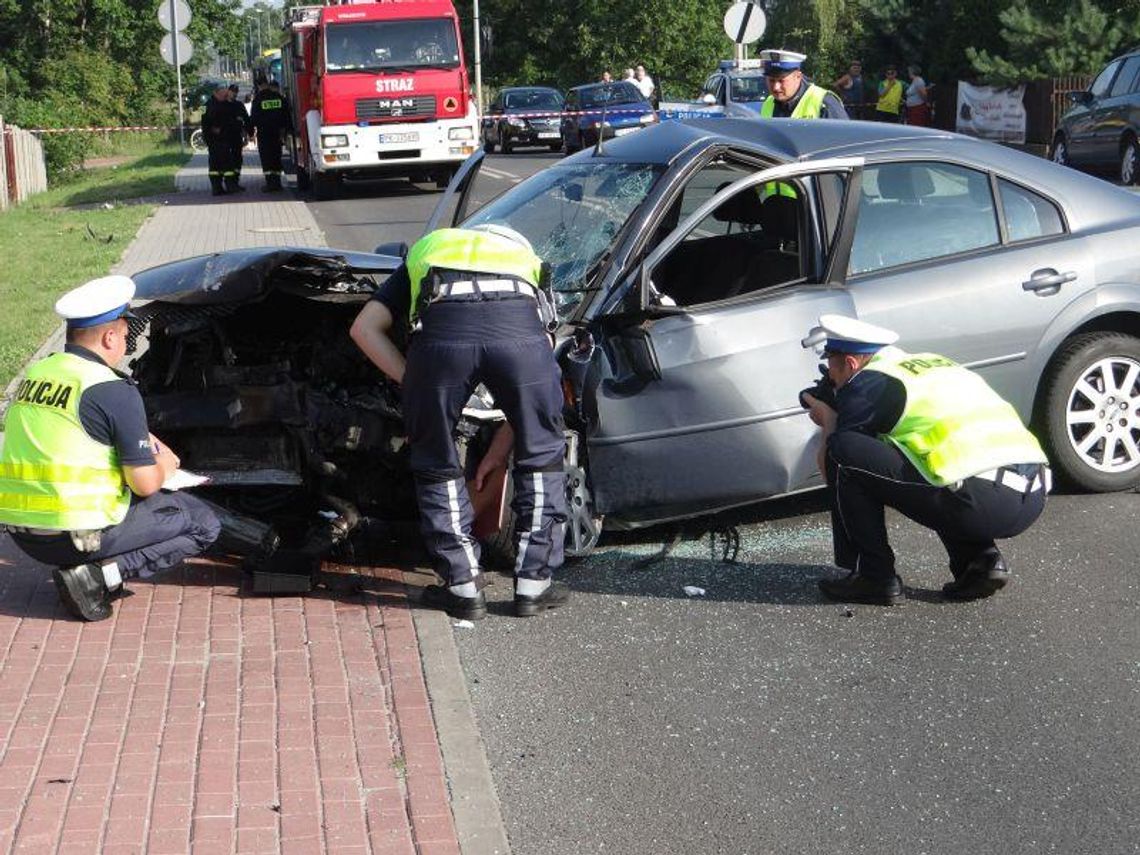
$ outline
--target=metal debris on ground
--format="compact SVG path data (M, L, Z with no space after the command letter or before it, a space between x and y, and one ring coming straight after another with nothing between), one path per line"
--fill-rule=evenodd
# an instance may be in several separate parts
M704 596L707 591L703 588L691 585L686 585L682 587L685 594L690 597Z

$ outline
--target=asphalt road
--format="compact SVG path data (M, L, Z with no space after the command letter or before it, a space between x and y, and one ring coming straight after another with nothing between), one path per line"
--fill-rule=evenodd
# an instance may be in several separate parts
M991 600L970 604L943 604L936 591L949 578L940 544L931 534L896 516L890 529L910 598L901 608L843 607L821 601L814 586L830 559L830 533L820 500L811 496L769 504L741 519L742 548L736 563L724 563L708 536L683 539L666 558L651 560L669 534L660 530L608 538L596 555L565 570L575 598L566 609L524 622L505 615L510 581L499 576L490 590L495 612L475 628L454 630L515 855L738 853L1123 853L1140 851L1140 651L1139 496L1054 496L1037 526L1004 547L1014 572L1013 585ZM351 187L345 199L312 205L330 244L368 250L382 241L415 239L437 196L399 181ZM557 158L491 156L488 193L499 190ZM705 595L688 597L683 586L703 587Z

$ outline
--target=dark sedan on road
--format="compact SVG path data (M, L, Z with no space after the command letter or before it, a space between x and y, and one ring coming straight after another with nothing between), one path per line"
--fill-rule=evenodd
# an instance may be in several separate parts
M550 267L561 323L556 348L565 379L571 554L589 552L602 530L698 516L822 485L814 460L818 432L798 404L798 392L815 378L820 357L807 334L824 312L856 317L897 330L904 348L940 352L978 371L1034 426L1059 474L1075 487L1096 491L1125 490L1140 481L1140 203L1130 192L1002 146L949 133L872 123L719 119L669 122L556 162L473 212L472 188L485 154L477 151L457 174L426 227L501 222L525 234ZM312 505L338 510L347 497L364 513L380 513L407 490L386 490L385 483L406 484L396 391L346 342L347 320L400 254L395 249L381 256L260 250L171 265L141 274L140 293L150 299L150 349L136 368L159 433L173 433L189 469L201 453L235 482L258 486L248 502L268 516L298 509L269 488L308 489ZM494 412L483 399L457 439L476 450Z
M487 115L482 120L483 145L488 153L493 153L497 146L504 154L510 154L516 146L543 146L557 152L561 147L560 116L563 105L563 97L559 91L545 87L513 87L501 90L489 106Z
M1125 185L1140 184L1140 48L1111 61L1096 76L1088 90L1071 94L1072 107L1062 118L1053 139L1052 157L1055 162L1093 171L1114 171L1118 180Z
M572 88L567 94L561 125L562 150L568 154L596 144L600 131L603 139L625 136L657 122L658 118L652 105L632 82L622 82L590 84Z

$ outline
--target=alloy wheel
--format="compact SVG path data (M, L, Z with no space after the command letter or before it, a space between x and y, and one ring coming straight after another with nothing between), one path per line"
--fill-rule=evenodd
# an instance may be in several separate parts
M1113 356L1096 361L1081 374L1069 392L1066 413L1068 439L1073 449L1089 468L1109 474L1120 474L1140 467L1140 362L1124 356Z

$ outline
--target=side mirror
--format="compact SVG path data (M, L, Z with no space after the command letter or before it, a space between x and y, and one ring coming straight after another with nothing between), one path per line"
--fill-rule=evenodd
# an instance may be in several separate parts
M1068 97L1071 103L1076 104L1087 105L1095 99L1090 91L1080 91L1078 92L1071 92Z
M715 95L711 93L705 93L701 99L702 103L709 105L715 105L717 102Z
M404 259L408 256L409 247L407 242L391 242L378 245L373 251L375 254L382 255L395 256Z

